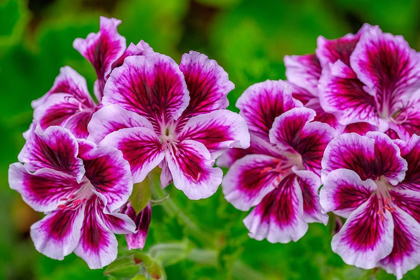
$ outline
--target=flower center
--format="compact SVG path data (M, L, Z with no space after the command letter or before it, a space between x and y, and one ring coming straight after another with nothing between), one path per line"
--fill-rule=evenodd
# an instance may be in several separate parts
M296 166L299 170L306 169L303 165L302 158L300 154L295 152L287 152L285 153L284 153L282 158L277 158L273 160L276 164L277 163L276 167L267 167L261 170L261 173L278 173L277 179L277 183L278 183L284 178L293 172L292 167Z
M60 198L60 201L64 202L56 207L61 210L67 209L65 210L75 210L87 200L93 194L92 190L94 187L89 180L85 177L84 177L82 182L81 185L82 185L76 192L72 194L67 197Z
M384 221L384 214L387 209L391 213L395 211L395 207L393 206L393 202L394 198L390 195L389 190L393 189L392 188L385 176L382 176L377 180L375 182L377 186L376 194L378 201L379 205L379 209L377 213L379 215L380 215L382 221Z
M176 151L177 151L177 149L176 145L178 142L176 138L175 131L175 125L171 123L172 124L161 124L161 129L159 138L162 145L162 150L168 149L172 149Z

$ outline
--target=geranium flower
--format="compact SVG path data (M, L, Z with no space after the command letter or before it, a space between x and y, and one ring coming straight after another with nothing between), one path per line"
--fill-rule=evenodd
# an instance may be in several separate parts
M227 74L216 62L197 52L185 53L179 66L170 58L162 54L154 53L144 56L134 56L126 58L122 66L112 72L105 86L103 102L104 107L94 114L88 128L90 134L89 139L103 145L115 147L123 152L124 156L130 163L135 183L142 181L150 171L158 165L162 168L161 184L166 187L173 178L174 185L192 199L204 198L213 194L222 180L222 170L213 167L214 161L225 149L233 147L245 148L249 146L249 137L246 122L237 114L224 109L228 106L227 95L234 87Z
M368 28L364 31L350 56L347 60L331 61L331 64L324 67L322 76L320 80L319 91L321 106L325 111L335 115L339 122L345 125L360 122L365 122L377 127L379 131L384 132L393 137L408 139L412 134L420 132L420 114L418 96L415 92L420 88L420 55L409 47L408 43L401 37L382 32L378 26Z
M252 86L246 90L238 100L237 105L241 114L247 121L251 135L251 146L247 154L232 164L222 183L225 198L237 208L246 211L255 206L253 210L244 222L249 231L251 237L260 240L266 238L270 242L280 242L284 243L301 238L307 230L309 222L327 222L328 217L321 213L317 192L321 184L319 177L323 152L328 143L336 135L336 131L327 124L313 121L316 113L311 109L303 108L301 103L293 98L291 88L285 83L281 81L267 81ZM230 162L227 157L223 162Z
M123 157L121 152L113 148L105 146L99 147L92 142L84 140L77 140L67 129L56 126L49 127L43 133L39 126L34 126L28 137L27 141L19 156L20 163L11 164L9 171L9 183L11 188L19 192L25 202L37 211L46 213L45 217L31 227L31 236L38 251L51 258L61 260L73 251L87 262L90 268L101 268L112 262L117 256L117 240L113 233L126 234L136 232L136 227L133 221L125 214L117 213L118 209L128 200L132 190L132 178L128 162Z
M328 145L322 163L324 185L320 192L320 201L323 209L348 219L340 231L333 237L332 244L333 251L340 255L346 263L367 269L377 266L384 267L388 272L393 273L400 279L409 270L417 266L420 262L420 194L420 184L419 177L420 165L418 160L420 153L420 137L414 134L407 143L399 140L395 143L385 134L377 132L368 132L365 137L353 133L340 135Z
M377 127L363 120L355 121L351 123L341 123L339 118L329 110L324 107L320 99L320 94L319 85L322 74L329 65L339 60L347 64L354 49L361 36L371 25L365 24L357 34L348 34L343 37L333 40L328 40L321 36L318 38L316 54L285 56L284 60L286 68L286 76L293 89L293 97L301 101L307 107L315 110L317 114L314 120L326 123L341 132L355 132L364 135L367 131L377 130Z
M70 67L66 66L61 69L59 75L56 79L52 88L42 97L32 102L32 107L35 109L34 116L35 121L40 124L41 128L45 129L50 126L57 125L68 128L77 138L85 138L88 136L87 125L98 106L91 96L86 85L86 81L83 77ZM126 43L125 38L118 34L117 27L121 21L111 18L100 17L100 31L89 35L86 39L76 39L73 45L94 67L98 77L94 87L95 95L100 102L103 95L103 87L111 71L115 68L120 66L126 57L136 55L144 55L153 51L147 43L140 41L138 45L131 44L126 50Z
M132 207L130 202L128 202L122 207L120 212L127 215L135 222L136 226L136 233L126 234L126 239L129 250L136 249L143 249L145 244L151 220L152 210L152 206L149 202L146 207L138 213L136 213L135 209Z

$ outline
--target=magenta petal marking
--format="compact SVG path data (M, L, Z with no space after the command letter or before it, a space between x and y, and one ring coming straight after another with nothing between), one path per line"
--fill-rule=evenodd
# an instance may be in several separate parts
M178 66L171 58L161 54L154 53L147 56L137 56L127 57L123 65L114 70L108 80L104 91L105 95L103 101L104 105L116 104L125 109L139 114L144 117L157 126L162 121L167 122L178 119L187 106L189 101L189 93L183 75Z
M245 119L251 132L255 133L260 137L268 141L268 137L269 131L276 117L293 108L303 106L300 102L294 99L291 94L292 92L290 86L286 83L282 81L271 81L267 80L267 81L250 86L237 101L236 106L241 110L240 113Z
M420 156L420 137L414 134L409 141L401 149L401 156L406 160L408 165L406 175L403 181L399 184L397 186L398 189L409 189L415 191L420 191L420 160L419 162Z
M219 66L215 60L211 60L205 55L191 50L188 54L183 54L180 66L180 70L183 72L188 89L190 93L190 103L184 112L183 116L188 118L200 114L209 113L215 110L226 109L229 103L227 95L230 91L234 89L234 84L229 80L228 75L223 68Z
M305 222L320 222L326 225L328 222L328 214L323 214L321 208L319 200L318 191L321 186L321 182L319 177L314 173L310 171L304 170L294 170L294 172L297 176L297 182L300 187L302 193L303 203L303 213Z
M420 225L409 215L397 207L392 214L394 222L394 242L392 252L385 258L380 261L379 265L385 269L388 273L392 273L396 275L397 279L402 279L403 275L408 271L415 268L416 266L420 264L420 260L418 256L420 255Z
M330 212L332 211L336 214L346 218L361 205L366 202L377 188L375 183L370 178L365 181L362 181L357 173L351 170L345 169L338 169L329 173L324 181L324 185L321 189L320 194L320 203L325 212Z
M123 53L126 47L126 41L124 37L118 34L117 27L122 21L112 18L100 17L100 31L97 33L92 33L88 35L86 39L77 38L73 43L73 47L81 53L93 66L99 79L95 84L95 94L99 101L102 99L105 82L108 75L111 71L111 66Z
M44 132L38 127L34 127L28 137L27 142L18 156L19 161L25 164L26 169L33 172L42 168L50 168L59 171L63 171L75 176L79 182L82 178L85 171L83 165L83 161L77 157L78 153L78 145L75 137L66 129L59 127L49 127Z
M64 127L68 129L78 138L82 139L86 139L87 138L89 134L88 129L88 125L92 117L92 114L96 111L92 110L87 110L77 113L71 117L67 119L68 120L64 123Z
M393 246L393 235L394 224L391 213L388 211L379 215L379 202L376 197L372 197L356 209L349 217L340 232L333 237L332 242L332 248L334 252L340 255L347 264L354 265L366 269L370 269L376 266L379 261L391 253Z
M39 106L46 101L47 98L54 94L67 94L78 100L83 103L87 107L94 107L94 102L90 95L86 84L86 80L78 73L69 66L65 66L60 69L60 73L55 80L52 88L45 95L38 99L32 102L32 106L34 109Z
M247 155L234 163L224 177L222 185L225 199L238 209L245 211L260 203L263 198L277 186L278 182L277 178L280 174L279 172L275 172L276 168L280 161L273 157L265 155Z
M353 132L363 136L366 135L367 132L372 131L376 131L377 129L378 128L368 123L362 122L356 122L358 123L353 123L346 126L344 130L344 133L351 133Z
M125 58L132 56L138 56L142 55L144 56L150 54L154 52L152 48L149 46L150 45L142 40L136 45L135 46L132 42L130 44L124 52L112 65L112 69L119 67L124 63Z
M174 147L166 149L165 158L172 175L175 187L184 192L189 199L199 199L206 198L214 194L222 181L223 173L221 169L213 167L214 163L209 152L203 144L199 142L191 140L184 140Z
M128 248L130 250L134 249L138 249L142 250L145 244L151 219L152 209L151 204L148 204L140 213L136 214L129 202L123 210L123 212L127 214L135 223L137 232L131 234L127 234L126 237Z
M74 177L66 173L46 168L39 169L33 173L27 171L24 166L19 163L10 164L8 176L10 188L19 192L22 196L23 200L35 210L37 211L44 212L56 210L57 206L62 203L61 198L69 196L78 190L81 187Z
M146 128L128 128L119 130L108 135L100 144L102 146L108 146L115 147L123 153L125 159L130 163L131 171L133 174L133 182L136 183L143 181L149 172L159 164L164 159L164 153L162 148L162 144L154 131Z
M303 218L303 198L300 188L297 184L296 175L292 174L283 179L278 187L271 192L267 194L264 198L244 220L244 224L248 228L250 237L260 240L266 238L269 242L274 243L278 242L283 243L287 243L291 241L296 241L302 237L306 232L309 227Z
M84 215L84 207L80 207L74 210L61 210L50 213L43 219L32 225L30 233L36 249L43 254L54 259L62 260L75 249L79 242L80 238Z
M113 132L124 128L141 127L147 128L153 130L152 124L145 118L135 113L126 110L116 105L109 105L102 108L93 114L92 118L88 126L89 135L88 140L98 143L102 140L109 134Z
M358 79L342 72L338 73L333 72L334 69L329 70L327 65L323 72L320 80L319 89L320 102L324 110L335 115L341 124L345 125L357 122L367 122L373 125L379 125L378 114L376 110L374 97L365 92L363 88L364 86ZM341 72L346 69L350 72L354 73L348 66L343 65ZM344 64L340 61L338 61L331 67L333 68L340 64Z
M123 157L123 154L118 150L108 145L104 146L100 146L85 153L80 155L84 162L86 171L85 176L93 186L97 192L104 196L107 202L107 207L110 213L122 206L128 199L132 191L133 182L129 164Z
M417 191L407 190L394 190L390 192L391 197L394 199L393 201L395 204L397 206L407 213L412 217L419 223L420 223L420 195Z
M360 80L366 85L370 92L369 93L375 97L379 106L378 112L385 117L393 117L389 114L393 114L401 104L400 102L410 95L418 86L420 82L420 55L410 48L407 42L400 36L394 36L387 33L383 33L376 25L363 33L350 59L350 64Z
M321 66L319 60L315 54L307 54L309 55L295 56L297 55L289 56L285 56L284 61L286 68L286 76L288 81L305 89L312 93L315 96L317 96L318 81L321 75Z
M113 233L109 230L101 219L100 213L101 211L101 202L97 196L93 195L86 203L85 212L85 216L82 228L80 241L75 250L75 254L84 259L91 269L96 269L101 268L109 264L116 259L118 243L116 238Z
M195 116L188 120L183 129L180 133L177 139L182 142L185 139L194 140L204 144L211 154L213 158L215 158L228 148L248 148L250 144L250 138L246 122L240 115L227 110L219 110Z

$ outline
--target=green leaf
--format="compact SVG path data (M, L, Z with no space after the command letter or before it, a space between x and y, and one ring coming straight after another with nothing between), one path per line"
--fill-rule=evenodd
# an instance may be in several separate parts
M124 277L131 277L135 275L139 272L139 266L134 260L133 256L131 254L130 256L126 256L119 258L109 265L105 271L104 274L119 278Z
M130 197L130 201L132 206L136 212L137 214L141 211L146 207L149 202L151 198L151 194L150 185L148 181L149 180L145 180L140 183L134 184L133 189L133 191Z

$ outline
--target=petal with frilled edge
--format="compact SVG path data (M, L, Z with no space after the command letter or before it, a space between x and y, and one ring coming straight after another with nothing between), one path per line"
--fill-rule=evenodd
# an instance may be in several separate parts
M138 249L142 250L145 244L151 220L152 208L150 203L142 210L137 215L130 203L126 203L128 204L120 211L128 215L135 223L137 232L135 233L127 234L126 237L128 248L130 250L134 249Z
M321 66L319 60L315 54L309 54L298 56L295 55L291 56L285 56L284 61L286 68L286 76L288 81L305 89L312 93L313 95L317 96L317 91L318 81L320 77L321 73Z
M148 55L154 52L152 48L149 46L150 45L142 40L136 45L135 46L132 42L130 44L124 52L112 65L112 69L113 69L120 66L124 63L125 58L132 56Z

